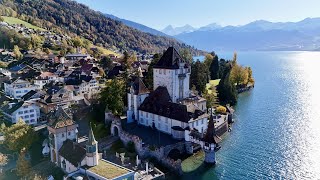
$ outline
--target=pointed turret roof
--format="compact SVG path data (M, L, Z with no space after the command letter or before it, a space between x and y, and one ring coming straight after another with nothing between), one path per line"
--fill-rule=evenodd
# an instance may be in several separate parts
M72 117L69 116L62 107L59 107L58 109L50 113L49 113L48 117L49 121L49 126L56 129L64 127L69 126L76 124L75 120L74 122L72 118Z
M215 128L215 127L212 114L211 113L208 126L207 131L203 139L206 143L212 144L216 144L220 143L221 139L220 137L216 135Z
M132 85L134 92L136 95L145 94L150 92L147 87L146 87L144 83L140 77L137 77Z
M169 47L166 52L165 52L161 58L154 67L155 68L173 69L179 69L179 63L186 63L186 60L183 59L178 52L174 47Z
M97 144L97 140L96 142L93 131L91 125L90 126L89 135L88 136L88 140L86 144L87 145L93 145Z

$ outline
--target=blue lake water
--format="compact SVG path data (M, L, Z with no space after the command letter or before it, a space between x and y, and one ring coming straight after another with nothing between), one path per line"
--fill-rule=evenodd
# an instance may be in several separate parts
M215 167L201 168L192 173L186 174L182 179L227 179L320 179L320 62L320 52L238 52L238 62L243 65L252 67L256 82L254 90L240 95L236 110L235 123L233 127L233 131L224 139L221 150L217 152L217 164ZM233 53L225 53L219 54L221 58L232 59Z

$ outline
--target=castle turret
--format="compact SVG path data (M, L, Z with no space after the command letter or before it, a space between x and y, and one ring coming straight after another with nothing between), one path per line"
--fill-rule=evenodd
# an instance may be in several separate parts
M204 146L205 158L205 162L209 164L215 164L216 162L215 153L217 149L218 151L218 142L219 144L221 140L220 137L217 136L215 132L215 127L213 119L212 114L211 114L209 122L207 131L203 139L204 141Z
M67 139L71 140L75 142L77 141L78 132L77 128L78 126L75 121L73 121L72 117L68 115L65 111L65 110L60 107L58 109L49 113L48 117L49 121L48 125L49 137L49 144L50 148L51 160L54 163L59 164L59 151L63 144L63 142L67 140Z
M98 147L98 142L96 141L91 127L90 128L87 144L86 142L86 156L87 166L93 167L94 166L98 165L99 160Z

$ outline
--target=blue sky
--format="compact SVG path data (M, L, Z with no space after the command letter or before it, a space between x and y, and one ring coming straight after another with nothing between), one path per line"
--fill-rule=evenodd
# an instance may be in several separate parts
M195 27L200 27L212 23L217 23L223 25L242 25L257 20L267 20L275 22L294 21L298 21L308 17L320 17L320 0L218 0L137 0L75 0L87 5L93 9L96 10L140 23L156 29L161 29L170 24L174 26L182 26L186 24L189 24Z

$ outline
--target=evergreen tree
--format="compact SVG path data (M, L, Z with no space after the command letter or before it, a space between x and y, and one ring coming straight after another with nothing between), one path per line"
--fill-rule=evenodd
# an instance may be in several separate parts
M153 90L153 68L155 64L159 61L162 55L160 54L155 54L153 57L153 59L151 63L148 68L148 72L145 78L145 84L148 89Z
M219 59L217 55L215 55L209 69L211 77L211 80L219 79L220 78L219 75Z
M207 67L206 69L206 65L198 60L194 64L193 62L191 66L190 85L191 87L194 86L196 87L196 90L202 93L205 92L206 85L208 81L208 79L209 73Z
M230 74L229 72L226 76L221 79L217 89L218 90L218 94L219 100L221 104L226 104L235 105L237 102L237 93L235 85L230 81Z

